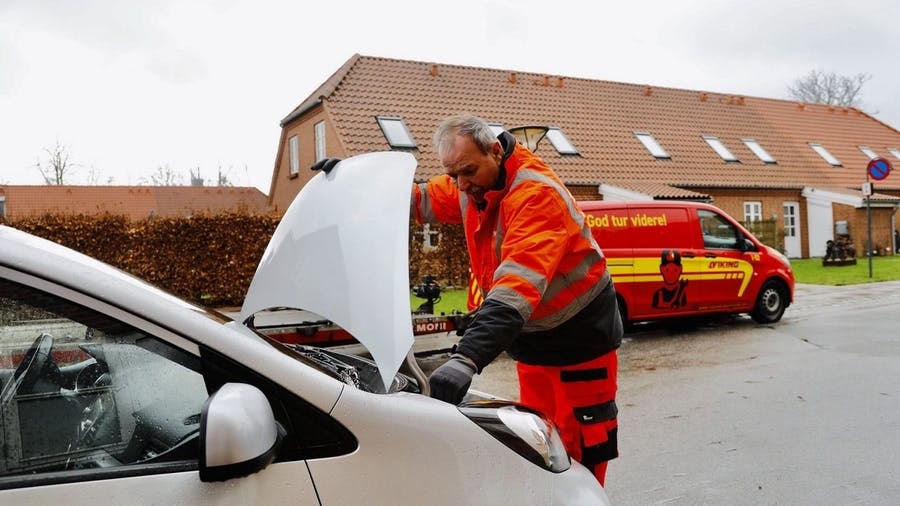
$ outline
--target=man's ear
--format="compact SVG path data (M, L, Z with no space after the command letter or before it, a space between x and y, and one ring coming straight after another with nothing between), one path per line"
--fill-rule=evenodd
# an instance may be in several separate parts
M499 140L497 140L492 143L490 152L495 161L499 164L502 159L504 153L504 149Z

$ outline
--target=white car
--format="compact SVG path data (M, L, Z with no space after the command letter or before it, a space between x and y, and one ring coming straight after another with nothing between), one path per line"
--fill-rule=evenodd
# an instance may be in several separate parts
M373 153L344 160L334 171L316 175L288 210L266 251L237 320L188 303L109 266L61 246L0 225L0 504L335 504L609 504L604 491L589 472L566 455L555 428L540 415L516 404L497 400L476 400L456 406L420 394L419 381L398 372L412 345L406 252L409 191L415 167L413 156L401 153ZM308 310L344 326L369 350L373 361L324 349L282 344L252 330L254 319L278 307Z

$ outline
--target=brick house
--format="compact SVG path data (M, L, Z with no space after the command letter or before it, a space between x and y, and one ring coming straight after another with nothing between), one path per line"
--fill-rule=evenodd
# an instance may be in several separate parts
M536 153L555 169L578 200L684 199L710 201L743 222L773 218L787 254L792 257L824 256L826 241L845 231L858 246L866 244L866 200L861 190L869 160L876 155L900 164L900 131L857 109L746 96L482 68L354 55L280 122L282 127L269 195L269 207L282 213L302 186L314 175L307 168L323 157L347 157L371 151L400 150L412 153L418 161L417 181L442 172L431 145L432 132L443 117L462 112L475 113L499 129L528 125L551 127ZM881 252L892 251L896 214L900 201L900 174L878 182L869 202L872 213L872 244Z
M168 217L185 216L198 213L216 213L226 211L245 211L251 213L263 213L267 211L268 199L260 190L254 187L151 186L112 186L0 185L0 217L12 221L25 217L50 213L77 214L93 214L106 213L122 215L134 220L155 216Z

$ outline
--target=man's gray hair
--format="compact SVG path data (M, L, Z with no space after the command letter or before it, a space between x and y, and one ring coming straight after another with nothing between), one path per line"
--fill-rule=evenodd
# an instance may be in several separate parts
M447 142L457 135L469 136L484 154L488 153L493 143L497 141L497 137L486 122L480 118L471 114L465 113L447 118L440 123L435 132L433 139L434 150L440 159L450 144Z

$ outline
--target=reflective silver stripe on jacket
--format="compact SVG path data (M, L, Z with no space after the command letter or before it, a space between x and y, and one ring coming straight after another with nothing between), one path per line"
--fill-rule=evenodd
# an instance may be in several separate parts
M526 323L530 317L532 310L530 303L520 294L511 288L503 285L493 287L487 295L486 298L504 303L516 309L522 317Z
M511 260L502 262L495 272L493 280L495 284L500 277L507 275L514 275L523 278L537 290L543 294L547 288L547 281L546 277L531 269ZM516 308L525 321L527 321L532 311L531 305L526 298L514 290L506 288L504 289L509 292L504 294L502 301ZM490 295L493 297L494 291L492 288ZM503 286L494 284L499 288Z
M590 242L595 249L602 255L602 251L586 223L584 215L578 208L575 200L564 186L560 186L556 181L537 171L531 169L523 168L520 169L510 187L510 191L518 185L525 181L531 180L540 182L554 188L566 204L571 218L581 228L581 237ZM501 236L498 229L498 237L502 237ZM499 246L497 252L499 259Z
M548 330L558 326L585 308L608 285L611 280L609 271L605 270L602 278L589 289L578 296L574 299L566 306L558 311L539 320L527 321L523 328L523 332L530 332Z
M554 313L538 320L529 321L532 311L531 305L522 295L511 288L503 285L494 286L486 297L506 304L516 309L526 323L523 327L522 332L531 332L548 330L558 326L585 308L611 281L611 277L607 269L600 280L588 290L576 297L568 304Z
M600 249L574 199L565 187L538 171L521 168L510 186L510 191L525 181L537 181L555 189L566 204L570 217L580 228L582 237L592 245L595 250L588 254L572 269L565 273L557 273L548 283L544 276L515 262L503 261L494 274L494 281L506 274L517 275L532 284L542 295L541 303L551 300L571 285L579 282L589 273L591 268L604 258ZM486 296L516 308L526 323L522 330L526 332L548 330L561 324L583 309L607 286L611 279L609 272L605 271L603 277L591 288L573 299L569 304L550 315L535 321L529 321L532 310L531 304L519 293L508 287L495 285ZM501 258L501 249L505 234L502 225L503 219L498 217L494 240L496 258Z
M436 223L436 218L429 194L427 190L427 183L419 183L418 187L420 191L420 203L418 207L419 214L424 224L425 223Z
M465 223L466 218L466 214L468 203L468 195L464 192L459 192L460 200L460 204L461 214L463 218L463 223Z

